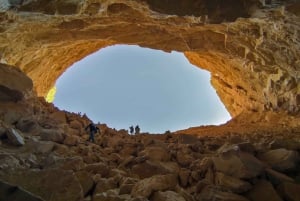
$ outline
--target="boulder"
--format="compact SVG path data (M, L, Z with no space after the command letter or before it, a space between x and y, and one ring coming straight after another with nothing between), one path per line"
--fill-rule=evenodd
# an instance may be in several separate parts
M146 147L142 152L140 152L138 156L143 156L149 159L149 160L158 161L170 161L171 157L171 156L167 149L163 147L159 146L148 146L150 147Z
M250 200L257 201L283 201L279 196L273 187L271 183L265 180L259 180L254 186L247 194L247 196Z
M65 112L61 111L57 111L53 113L49 116L52 118L56 120L60 123L65 124L67 123L66 114Z
M92 189L94 185L94 182L91 176L88 172L84 171L78 171L80 172L76 172L76 177L77 177L80 184L83 190L83 195L87 195Z
M77 120L74 120L69 123L70 128L77 129L77 130L81 130L82 128L83 127L81 122Z
M59 167L65 170L71 170L76 171L83 170L85 166L84 162L83 161L82 157L78 156L74 156L74 157L63 158L59 161L57 162L61 164L60 165Z
M66 145L71 146L76 146L79 142L80 140L78 136L71 135L67 135L65 138L63 143Z
M165 174L170 173L170 171L163 167L159 162L151 161L146 161L143 163L137 164L132 167L132 173L137 175L141 178L143 179L146 178L151 177L155 175L161 175Z
M64 139L64 138L63 134L59 131L54 129L42 129L40 134L41 140L46 141L51 141L59 143L63 143Z
M25 144L24 138L23 137L19 131L13 128L8 128L6 134L8 138L10 143L17 146L21 146Z
M73 171L68 171L56 169L42 170L30 170L26 169L28 170L24 170L0 172L0 178L4 181L20 187L40 197L45 200L50 201L57 201L55 200L64 201L75 201L83 199L83 194L82 189Z
M141 196L142 197L147 198L155 191L159 191L174 190L177 184L177 178L175 175L169 174L167 175L158 175L148 178L141 180L135 184L132 190L131 194L133 197L137 197Z
M44 200L37 196L17 186L12 185L2 181L0 181L0 200L7 201L44 201Z
M296 139L277 139L273 140L270 144L270 148L273 149L277 149L284 148L290 150L300 150L300 141L294 140Z
M231 192L238 193L243 193L251 189L252 188L251 184L245 181L243 181L239 179L229 176L226 175L220 172L216 172L215 175L215 184L219 186L223 187L231 191Z
M33 86L33 84L32 80L28 77L20 70L16 67L0 63L0 78L1 76L0 83L0 101L18 101L31 95Z
M27 143L27 147L28 147L33 150L33 153L38 154L48 154L52 152L55 146L55 143L50 141L40 141L36 139L32 138L30 139L29 139Z
M265 153L259 156L260 159L268 164L274 169L280 171L284 171L291 170L295 168L300 158L298 152L294 151L292 151L281 148L281 149L272 150Z
M186 167L190 165L194 160L194 158L188 153L184 153L180 151L177 151L176 157L178 164L182 166L182 167Z
M85 170L90 173L93 174L101 174L102 177L108 177L110 172L110 170L108 166L109 165L107 165L103 163L99 162L100 163L97 163L86 165Z
M285 200L290 201L300 201L300 184L296 184L291 182L282 182L277 188L277 190L279 193Z
M29 133L30 131L30 134L33 134L35 130L36 131L38 130L38 126L37 122L36 122L30 118L26 117L25 118L21 118L16 125L16 128L21 131L25 133Z
M152 198L151 197L151 201L186 201L182 196L177 193L172 191L168 191L162 192L158 191L160 192L155 192Z
M255 149L255 147L249 142L241 142L243 143L233 144L229 144L227 143L223 145L223 146L219 148L217 152L221 154L225 154L229 152L237 152L241 151L251 153L251 154L254 153Z
M228 153L228 154L217 157L212 157L213 162L215 167L217 171L221 172L229 176L232 176L238 178L246 179L255 177L260 174L261 174L264 168L264 167L263 163L250 154L245 152L239 152L237 153Z
M222 201L249 201L248 199L244 197L233 193L227 192L223 192L217 189L216 187L208 185L209 186L204 187L200 194L196 195L196 200L203 201L211 201L215 200Z

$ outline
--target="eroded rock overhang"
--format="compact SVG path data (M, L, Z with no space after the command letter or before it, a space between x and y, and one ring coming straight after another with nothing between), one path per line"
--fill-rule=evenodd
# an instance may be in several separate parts
M29 0L25 1L5 0L0 2L0 54L1 62L18 67L31 77L38 95L44 96L53 85L58 77L73 63L104 47L115 44L133 44L166 51L179 51L184 53L191 63L210 71L212 75L212 83L218 94L231 115L235 116L244 111L258 111L281 110L299 114L300 108L300 86L299 82L300 74L300 29L299 0L274 1L254 0L249 1L233 0L175 0L170 3L166 0L146 0L142 1L124 0Z

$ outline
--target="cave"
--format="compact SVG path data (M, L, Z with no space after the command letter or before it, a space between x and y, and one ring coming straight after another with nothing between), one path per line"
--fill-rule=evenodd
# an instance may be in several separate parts
M245 201L250 200L299 200L299 161L300 73L300 0L177 0L173 1L165 0L111 0L107 1L99 0L2 0L0 4L0 65L1 69L0 90L0 124L0 148L3 153L0 158L0 185L7 190L5 195L11 195L13 189L27 196L39 195L34 200L83 200L84 196L88 200L172 200L177 197L179 201L225 200ZM61 111L45 102L44 98L60 75L74 63L90 54L108 46L121 45L135 45L168 52L175 51L183 53L191 63L210 72L212 76L211 82L221 100L232 117L226 125L197 127L157 136L141 135L130 137L126 131L117 131L104 125L98 125L106 136L98 136L99 144L83 142L87 135L83 131L86 124L90 121L87 117ZM67 187L67 195L52 187ZM108 190L103 192L101 188L102 184L108 185ZM16 151L12 155L6 148Z
M189 63L183 53L175 52L167 52L144 48L134 45L114 45L102 49L90 55L75 63L62 74L55 83L55 87L48 92L46 100L53 103L57 107L62 110L84 113L95 122L104 122L110 127L117 129L127 128L133 124L138 124L143 132L156 133L163 133L168 130L173 131L204 125L218 125L226 123L231 118L224 106L221 102L210 82L210 73Z

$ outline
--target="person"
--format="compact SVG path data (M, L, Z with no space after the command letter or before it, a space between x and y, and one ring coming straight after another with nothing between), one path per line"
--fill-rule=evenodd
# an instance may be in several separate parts
M89 134L90 132L89 139L86 141L92 141L93 143L95 142L94 138L94 134L97 133L98 129L100 132L100 129L92 122L85 128L86 132L89 128Z
M131 134L135 133L134 132L134 127L132 126L129 127L130 133Z
M140 129L138 125L135 127L135 134L139 134L140 133Z

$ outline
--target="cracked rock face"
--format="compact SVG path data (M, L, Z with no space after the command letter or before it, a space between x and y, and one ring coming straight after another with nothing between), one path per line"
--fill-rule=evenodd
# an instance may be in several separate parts
M19 68L32 78L35 87L39 96L45 95L59 77L71 64L100 49L113 44L133 44L169 52L173 50L183 52L191 63L210 71L212 75L212 84L229 112L233 117L245 111L286 111L296 114L300 112L300 21L300 0L248 0L175 0L172 4L167 0L107 0L1 0L0 5L0 61Z

